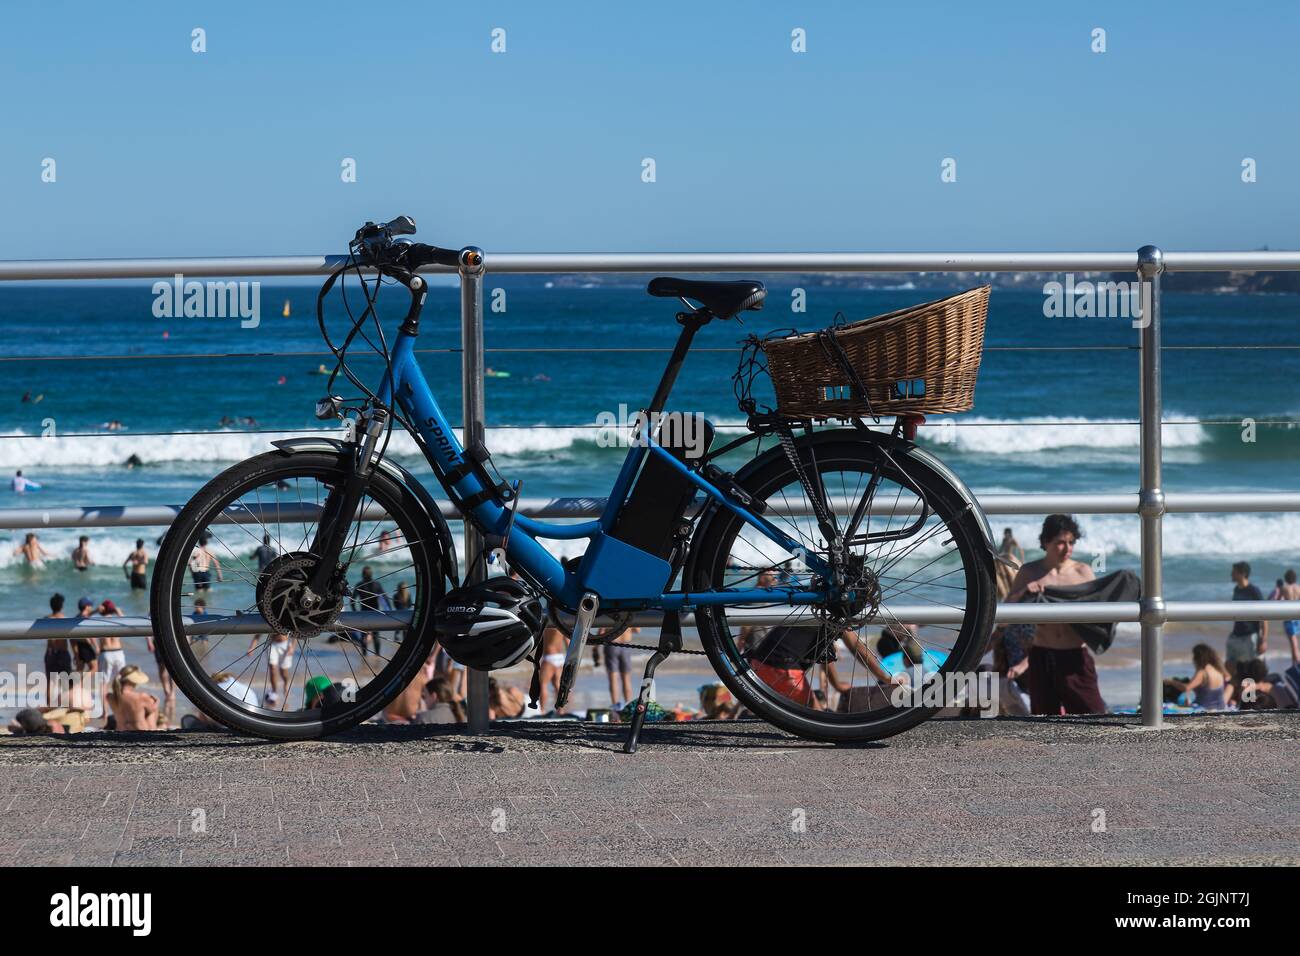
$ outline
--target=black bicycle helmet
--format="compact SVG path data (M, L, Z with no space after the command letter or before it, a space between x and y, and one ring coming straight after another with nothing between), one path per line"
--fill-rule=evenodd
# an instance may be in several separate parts
M519 581L503 576L452 590L442 599L435 613L435 629L444 650L458 663L470 668L487 671L508 667L519 662L534 648L543 623L543 612L538 598Z

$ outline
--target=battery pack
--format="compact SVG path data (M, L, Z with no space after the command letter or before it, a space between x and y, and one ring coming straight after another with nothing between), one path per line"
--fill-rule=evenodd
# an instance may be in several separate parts
M611 536L632 546L666 560L671 559L679 523L696 494L696 486L657 454L649 453L614 524ZM695 467L710 448L714 437L714 428L702 415L667 415L659 430L658 443L676 459L689 467Z

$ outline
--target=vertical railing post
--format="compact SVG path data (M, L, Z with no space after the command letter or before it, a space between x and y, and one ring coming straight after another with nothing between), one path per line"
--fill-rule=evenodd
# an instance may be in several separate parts
M485 413L483 307L483 256L479 250L469 247L462 251L460 266L463 400L462 417L463 428L462 439L466 447L485 439ZM468 673L467 692L468 728L471 733L484 733L489 727L489 695L488 672L470 669ZM464 538L465 583L471 583L482 578L482 568L478 559L484 545L483 538L469 521L464 521Z
M1163 721L1163 664L1162 631L1166 616L1162 572L1162 520L1166 509L1162 478L1161 306L1161 276L1164 270L1163 255L1158 247L1147 245L1137 251L1137 271L1140 282L1141 318L1136 324L1140 329L1140 495L1142 596L1141 601L1141 721L1144 728L1159 729Z

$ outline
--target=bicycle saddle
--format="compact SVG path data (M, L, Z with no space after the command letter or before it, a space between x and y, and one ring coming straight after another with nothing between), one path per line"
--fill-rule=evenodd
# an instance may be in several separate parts
M694 300L700 303L717 318L729 319L742 310L760 310L766 293L764 285L760 282L750 280L734 281L717 281L659 277L650 281L647 288L648 295L659 297L679 297Z

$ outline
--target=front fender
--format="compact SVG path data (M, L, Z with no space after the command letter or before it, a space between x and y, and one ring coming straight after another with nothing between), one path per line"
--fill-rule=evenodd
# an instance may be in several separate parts
M392 478L410 490L423 507L435 531L441 550L444 575L452 588L459 587L458 563L454 540L447 522L437 502L419 480L403 466L389 459L381 459L377 466ZM340 440L321 437L304 437L270 442L277 450L289 455L305 452L325 452L346 455L351 453L350 445Z

